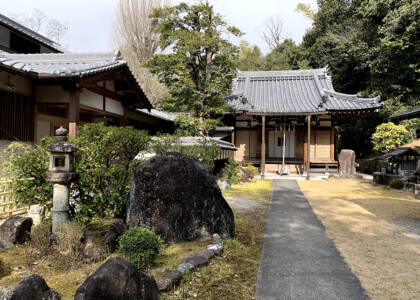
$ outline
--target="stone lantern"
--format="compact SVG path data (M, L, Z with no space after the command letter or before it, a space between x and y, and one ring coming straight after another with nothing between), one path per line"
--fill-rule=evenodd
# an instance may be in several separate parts
M58 225L69 220L69 184L74 177L74 165L73 156L76 149L75 145L67 143L67 129L60 127L55 131L56 143L47 145L47 149L50 153L49 170L45 176L46 180L53 183L53 203L52 212L53 216L52 229L52 233L57 233Z

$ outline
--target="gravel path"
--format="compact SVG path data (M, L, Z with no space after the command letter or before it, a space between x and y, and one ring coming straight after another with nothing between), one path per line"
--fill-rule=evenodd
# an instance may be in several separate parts
M324 300L331 299L369 299L357 278L348 267L334 244L326 235L324 226L317 218L308 202L300 190L296 181L276 180L273 184L273 191L270 204L256 289L256 300L281 299L320 299Z

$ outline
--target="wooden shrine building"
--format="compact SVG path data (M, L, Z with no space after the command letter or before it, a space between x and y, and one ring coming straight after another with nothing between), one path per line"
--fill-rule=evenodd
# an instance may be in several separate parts
M295 172L301 174L312 166L317 165L327 166L332 165L337 165L335 154L335 125L345 116L351 115L356 116L363 114L375 112L381 107L380 98L362 98L358 95L353 95L338 93L333 88L331 78L327 73L327 69L305 70L239 72L233 83L232 94L224 99L231 108L230 112L225 118L226 124L234 126L233 141L238 150L234 154L235 160L260 165L261 175L264 176L266 171Z

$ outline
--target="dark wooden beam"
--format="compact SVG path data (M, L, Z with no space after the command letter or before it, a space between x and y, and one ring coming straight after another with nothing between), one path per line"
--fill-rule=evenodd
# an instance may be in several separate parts
M265 164L266 156L265 133L265 117L263 114L262 119L262 134L261 153L261 178L264 179L265 177Z
M112 91L103 87L96 85L97 86L92 86L88 85L90 86L85 86L84 88L92 92L117 101L124 102L124 96L123 96Z
M80 118L80 90L74 89L69 91L69 136L76 137L77 135L77 126L79 122Z
M309 180L310 178L310 156L311 138L311 115L308 115L307 118L307 147L306 156L307 154L306 161L306 167L307 171L306 180Z

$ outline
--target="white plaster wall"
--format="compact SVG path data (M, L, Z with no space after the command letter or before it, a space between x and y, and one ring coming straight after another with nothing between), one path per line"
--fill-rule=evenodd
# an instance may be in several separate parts
M119 115L124 115L124 109L121 103L118 101L112 99L106 98L106 111L109 112Z
M10 48L10 30L5 27L1 25L0 26L0 45L5 47Z
M63 90L60 86L36 86L34 91L36 103L68 103L69 99L69 94L68 92Z
M113 80L109 80L111 81L105 81L106 87L106 89L113 91L115 91L115 85ZM102 82L101 85L102 87Z
M83 105L95 108L96 109L102 110L103 108L103 96L97 94L92 92L85 89L84 89L82 93L80 95L80 104Z
M50 135L50 121L44 120L40 119L42 120L37 120L36 140L37 143L39 143L42 138Z
M0 89L6 91L11 92L15 92L22 95L29 96L32 94L32 82L30 79L4 71L0 71ZM13 86L14 90L9 88L9 84Z

